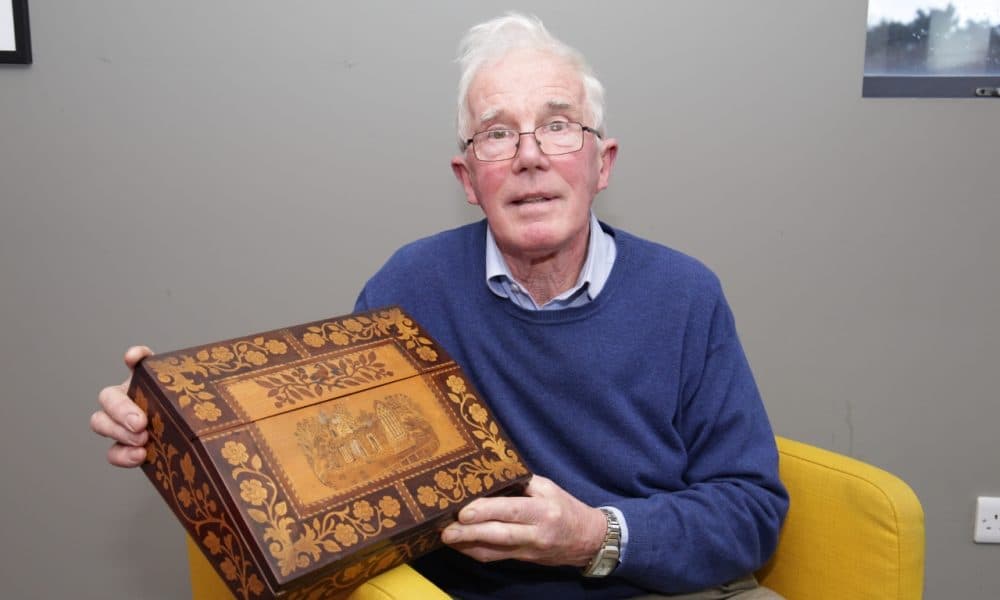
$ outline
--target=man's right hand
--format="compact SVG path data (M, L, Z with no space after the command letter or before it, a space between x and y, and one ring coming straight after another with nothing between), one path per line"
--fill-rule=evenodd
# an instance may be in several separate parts
M145 445L149 436L146 431L147 421L145 414L127 395L132 375L120 385L115 385L104 388L97 396L101 409L92 414L89 427L96 433L114 441L107 454L108 463L121 467L135 467L141 465L146 456ZM153 354L152 350L144 346L133 346L126 351L123 361L131 371L140 360Z

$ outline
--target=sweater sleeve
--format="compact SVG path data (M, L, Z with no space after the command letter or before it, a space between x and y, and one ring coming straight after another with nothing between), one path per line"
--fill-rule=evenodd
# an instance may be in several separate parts
M777 451L773 434L748 364L736 334L732 315L719 289L709 323L700 325L708 334L687 336L694 341L700 337L704 342L685 342L685 365L682 369L681 399L673 422L685 445L688 460L684 474L685 489L657 493L645 498L620 500L614 503L623 513L629 529L627 553L614 575L646 588L665 593L684 593L719 585L749 574L764 564L776 547L779 530L788 506L788 496L778 477Z

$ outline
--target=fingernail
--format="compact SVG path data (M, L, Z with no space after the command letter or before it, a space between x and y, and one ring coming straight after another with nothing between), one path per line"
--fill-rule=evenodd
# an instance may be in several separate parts
M132 413L134 414L129 414L126 418L127 428L134 433L138 433L141 421L140 417L136 414Z
M461 515L463 521L473 521L476 515L476 510L472 508L466 508Z
M458 532L453 528L448 527L442 533L442 541L446 543L452 543L458 540Z

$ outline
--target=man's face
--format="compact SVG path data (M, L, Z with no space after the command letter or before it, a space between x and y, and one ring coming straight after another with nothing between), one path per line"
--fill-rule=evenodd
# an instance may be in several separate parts
M584 132L584 146L579 152L553 156L542 155L532 135L521 136L518 154L512 159L496 162L482 162L476 158L471 147L452 160L453 171L465 189L468 202L482 208L501 251L506 255L529 260L542 259L562 251L586 248L590 208L596 194L607 186L617 150L615 140L605 140L600 150L594 134ZM574 121L593 127L584 104L584 88L579 74L561 58L531 50L514 50L499 62L483 68L474 79L468 90L469 123L474 132L495 128L528 131L554 120Z

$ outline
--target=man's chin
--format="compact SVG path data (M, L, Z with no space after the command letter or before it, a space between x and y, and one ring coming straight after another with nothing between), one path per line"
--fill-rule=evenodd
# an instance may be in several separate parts
M512 240L510 246L511 254L535 261L549 258L567 249L571 245L565 235L555 231L545 229L522 232Z

